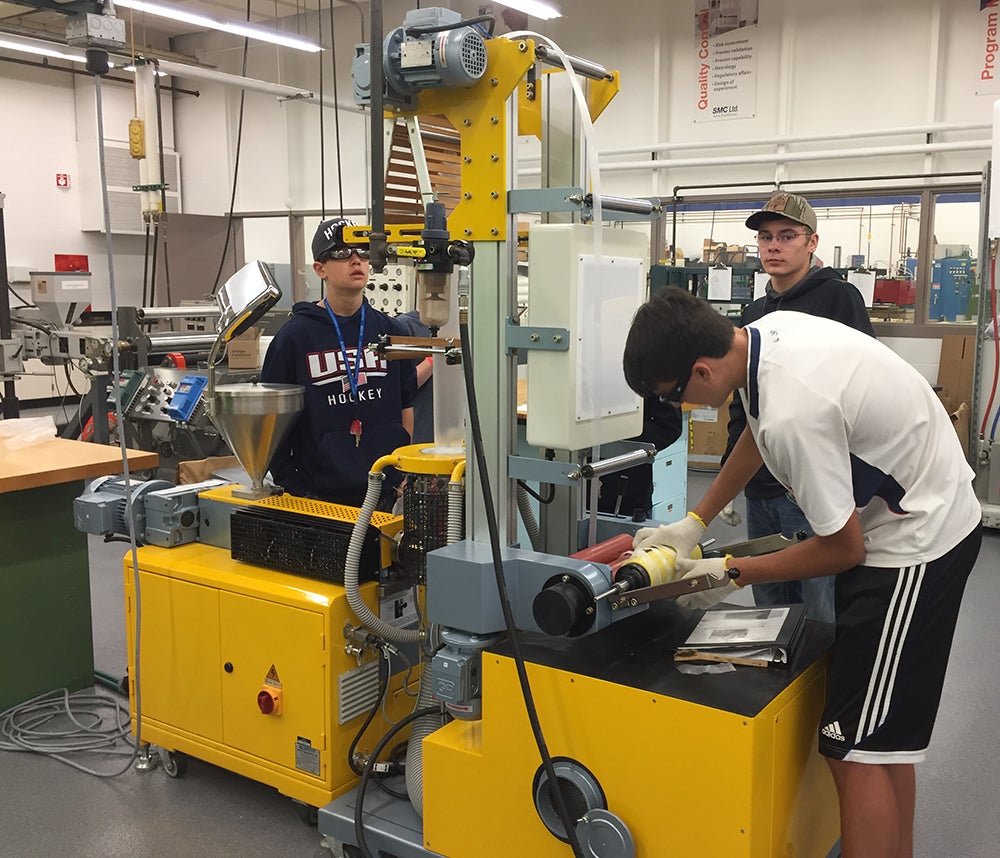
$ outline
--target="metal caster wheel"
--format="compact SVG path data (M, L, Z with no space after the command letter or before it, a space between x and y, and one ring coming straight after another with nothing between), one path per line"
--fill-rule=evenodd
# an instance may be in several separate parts
M181 752L173 751L175 752L161 751L161 759L164 770L169 777L177 779L182 778L186 775L188 767L188 759L187 755Z

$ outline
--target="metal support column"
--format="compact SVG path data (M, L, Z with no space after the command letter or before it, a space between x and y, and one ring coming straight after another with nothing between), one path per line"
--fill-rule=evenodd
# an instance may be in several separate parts
M0 191L0 341L12 338L12 326L10 314L9 291L9 284L3 214L3 206L5 195ZM13 419L19 417L19 410L14 377L3 377L3 392L2 415L4 419Z

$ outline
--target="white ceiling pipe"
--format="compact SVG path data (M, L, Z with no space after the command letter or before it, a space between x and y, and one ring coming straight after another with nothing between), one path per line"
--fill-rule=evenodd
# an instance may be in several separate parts
M992 140L980 140L934 144L917 144L909 146L875 147L794 153L771 153L756 155L734 156L713 158L652 160L602 164L600 168L602 173L626 171L676 169L711 166L739 166L762 163L775 165L783 163L914 154L931 154L941 152L970 151L989 151L992 147ZM534 176L542 174L540 168L518 169L519 176Z
M223 72L212 69L187 65L161 59L158 64L161 71L172 76L211 81L223 85L275 96L281 99L303 101L319 105L320 99L312 91ZM323 97L324 106L360 113L361 109L352 103L334 102L332 98Z
M305 101L314 104L320 104L320 98L309 90L218 71L214 69L180 63L168 60L158 60L159 71L172 76L209 81L232 87L274 96L280 99ZM0 33L0 50L5 49L64 59L80 63L86 62L84 52L64 44L39 40L8 33ZM332 98L324 97L322 101L324 106L357 113L365 112L354 103L334 102ZM115 62L116 67L124 67L125 62L119 58Z
M655 152L681 151L695 149L704 150L708 148L729 149L748 147L786 145L868 137L888 137L915 134L940 133L961 131L984 130L992 127L991 123L949 123L847 132L831 132L806 135L780 136L765 138L707 142L703 141L692 141L672 143L663 143L607 149L600 152L600 158L614 157L619 155ZM540 155L527 155L520 159L525 162L539 161Z
M874 129L839 132L831 132L803 135L790 135L765 138L704 142L694 141L671 143L658 143L645 146L632 146L602 150L601 157L606 157L627 154L651 152L679 151L689 149L750 147L768 145L779 145L870 137L888 137L913 134L919 134L988 129L992 127L992 123L977 122L973 123L945 123L884 129Z
M86 57L83 51L61 43L57 43L25 37L12 33L0 32L0 49L11 50L66 60L79 63L86 63Z
M981 150L990 151L992 140L977 140L943 143L830 150L796 153L775 153L707 158L652 160L602 164L601 171L605 172L714 166L734 166L763 163L770 164L869 157Z

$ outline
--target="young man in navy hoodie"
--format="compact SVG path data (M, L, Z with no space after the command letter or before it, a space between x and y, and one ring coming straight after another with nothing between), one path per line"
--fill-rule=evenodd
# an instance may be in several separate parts
M366 494L368 472L376 459L410 443L413 427L413 398L417 387L412 361L388 361L366 347L377 342L381 334L403 334L395 321L366 302L364 291L369 278L368 246L345 242L343 232L350 222L339 218L321 222L312 240L315 273L325 282L325 297L318 302L296 302L290 320L282 327L268 348L261 374L263 382L298 384L305 387L303 412L272 458L270 469L276 483L292 494L360 507ZM391 509L403 475L388 468L379 508Z

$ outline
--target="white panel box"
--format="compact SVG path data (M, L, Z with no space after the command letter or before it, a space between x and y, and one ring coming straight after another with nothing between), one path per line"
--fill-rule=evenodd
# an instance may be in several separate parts
M593 227L575 224L539 224L531 227L529 238L529 277L528 326L564 328L570 332L568 351L529 350L527 373L527 441L530 446L574 451L638 435L642 430L642 401L626 385L622 368L624 345L634 313L645 299L648 262L648 238L639 232L604 229L602 235L602 255L599 260L593 256Z

